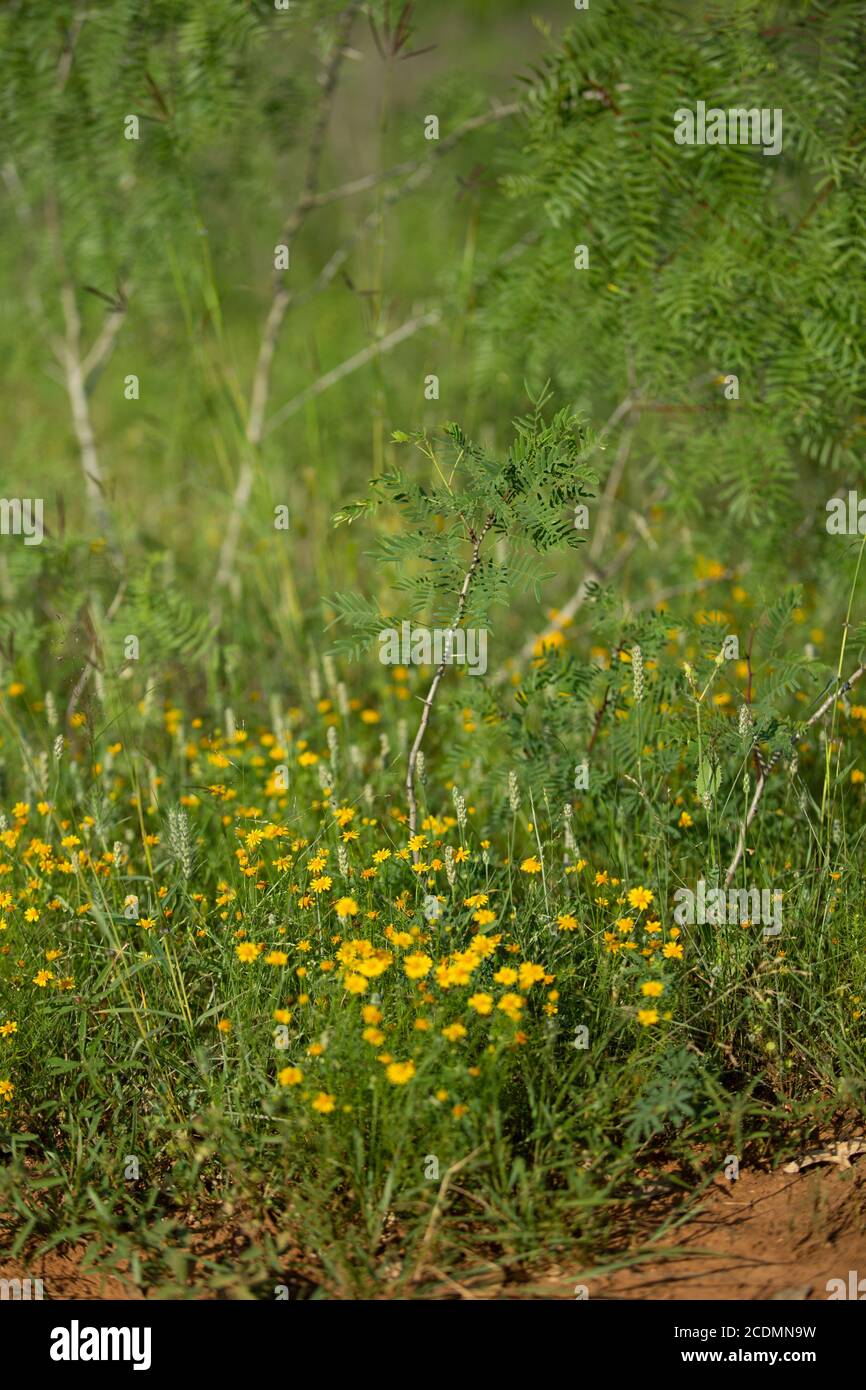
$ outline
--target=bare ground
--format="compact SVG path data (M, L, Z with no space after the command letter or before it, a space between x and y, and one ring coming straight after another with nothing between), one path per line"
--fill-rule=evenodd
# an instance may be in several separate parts
M858 1270L866 1277L866 1163L858 1168L815 1167L796 1174L744 1170L736 1183L715 1180L696 1215L661 1239L684 1252L669 1259L639 1258L613 1273L597 1278L578 1275L574 1282L586 1284L590 1298L665 1300L697 1299L774 1300L778 1299L825 1300L829 1278L848 1278L849 1270Z
M745 1169L735 1184L718 1178L705 1193L696 1212L650 1244L640 1231L624 1233L620 1250L583 1272L554 1267L519 1277L489 1277L463 1283L444 1274L434 1297L480 1299L575 1299L584 1285L590 1299L619 1300L825 1300L830 1278L848 1279L850 1270L866 1277L866 1162L846 1170L824 1165L793 1174ZM89 1251L84 1244L55 1249L40 1257L13 1262L0 1256L0 1278L42 1278L47 1299L127 1300L161 1296L159 1288L137 1289L122 1266L107 1274L89 1267ZM207 1259L229 1261L239 1232L229 1224L195 1232L193 1244ZM646 1233L662 1214L672 1215L669 1200L640 1220ZM200 1297L220 1296L211 1288L201 1290Z

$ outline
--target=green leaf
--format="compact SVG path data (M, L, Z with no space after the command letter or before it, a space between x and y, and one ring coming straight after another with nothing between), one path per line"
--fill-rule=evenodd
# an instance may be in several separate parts
M717 795L720 778L718 766L712 764L705 756L701 760L695 784L698 796L702 799L709 797L713 798Z

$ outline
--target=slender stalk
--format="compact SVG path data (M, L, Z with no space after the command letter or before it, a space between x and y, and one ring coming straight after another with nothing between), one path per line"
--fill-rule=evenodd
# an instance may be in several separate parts
M854 598L866 543L866 535L859 548L854 576L851 587L841 641L836 677L839 682L841 678ZM828 798L830 779L830 764L832 743L835 734L836 718L836 705L834 699L831 726L825 749L825 770L819 824L819 836L823 836L823 828ZM827 855L829 857L829 839Z
M347 240L335 251L309 287L297 293L288 290L281 279L276 286L262 334L251 394L244 446L232 500L232 506L218 560L212 618L218 622L221 608L220 594L232 578L242 522L251 497L263 436L312 396L327 388L319 382L266 420L273 359L288 308L297 309L329 286L359 240L380 224L387 208L422 186L438 166L440 159L470 133L518 113L518 103L503 104L465 122L438 144L430 156L345 185L320 196L317 191L321 157L342 54L360 1L354 0L344 12L338 41L325 75L320 109L309 151L306 176L299 200L283 227L282 241L288 245L315 208L386 181L389 177L407 173L405 180L387 189L371 212L359 220ZM384 351L384 338L356 356L343 365L348 372ZM346 373L339 368L329 385ZM416 327L425 327L424 315Z
M409 832L411 838L416 834L417 822L417 805L415 793L415 771L418 753L422 745L441 680L448 663L449 651L438 666L424 702L420 723L409 755L406 780L406 789L409 817ZM472 540L472 554L470 563L462 583L452 630L459 626L464 614L469 590L480 561L481 545L494 520L492 513L487 518L478 534L470 533ZM416 849L413 853L414 862L419 862L419 853Z
M756 814L769 774L779 761L782 752L777 751L766 765L761 767L755 792L748 810L744 824L741 828L735 853L727 872L725 882L726 887L730 885L744 852L746 834ZM831 693L813 714L803 727L802 733L816 723L829 707L851 688L863 676L866 666L860 664L842 685Z
M218 560L212 616L215 622L219 620L221 609L219 594L232 577L242 521L251 496L257 459L261 444L270 385L272 364L284 318L293 297L281 277L276 285L262 334L252 387L245 436L245 445L236 480L231 509ZM300 194L282 228L281 242L290 247L313 207L318 186L326 132L333 105L338 78L351 28L361 5L361 0L350 0L340 19L331 56L325 70L320 101L310 140L305 173Z

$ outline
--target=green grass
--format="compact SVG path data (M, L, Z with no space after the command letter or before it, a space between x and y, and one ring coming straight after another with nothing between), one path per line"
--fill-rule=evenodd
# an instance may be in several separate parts
M826 533L826 497L856 483L863 418L856 249L862 89L845 66L859 20L850 11L777 36L771 4L720 24L689 3L661 46L645 4L568 16L577 38L534 83L531 112L472 131L439 160L421 138L426 113L439 112L443 134L516 93L547 42L523 4L439 5L412 41L435 52L382 66L363 24L353 34L325 144L320 190L429 156L430 180L389 202L399 178L314 210L291 249L292 305L272 363L271 413L421 311L440 320L348 374L263 437L231 576L214 619L214 576L232 510L260 338L271 300L273 247L300 188L321 69L319 6L297 7L291 41L267 31L246 49L209 41L208 22L252 26L254 7L193 3L182 43L133 15L133 0L115 0L84 26L68 86L55 87L67 31L47 9L3 18L11 156L28 201L3 246L4 494L45 499L46 541L32 548L0 535L0 1224L12 1259L71 1242L162 1296L433 1296L494 1288L503 1269L529 1290L553 1268L567 1298L579 1271L616 1262L630 1238L675 1245L677 1216L652 1217L644 1196L661 1169L691 1202L733 1154L742 1162L781 1163L818 1131L860 1132L863 1116L866 696L842 686L863 659L862 543ZM431 672L384 669L372 642L351 659L333 649L338 592L389 611L430 573L421 551L402 554L397 587L372 562L374 543L409 535L393 510L334 529L333 518L403 460L393 433L460 423L499 464L513 419L549 377L555 409L575 410L595 432L589 545L544 557L545 573L493 612L484 680L449 672L435 706L417 782L422 870L407 842L406 764ZM702 149L679 163L667 131L680 82L739 70L788 80L799 115L784 161ZM89 510L56 339L68 266L88 348L105 324L105 294L130 277L129 313L88 399L119 560ZM676 923L677 892L725 878L762 770L773 761L733 884L782 892L782 934L765 938L761 925ZM436 452L406 465L418 489L441 485ZM122 145L118 112L147 111L140 148ZM324 294L303 298L338 247L349 252ZM581 95L607 74L624 114ZM591 275L574 274L573 246L592 240ZM833 118L819 141L801 113L829 108ZM145 72L164 89L174 120L163 125ZM722 397L720 372L740 372L741 398ZM514 562L509 537L489 537L498 564ZM427 975L406 975L406 955L430 957ZM346 963L349 941L368 940L372 955ZM123 397L127 374L140 376L140 400ZM542 636L569 602L561 635Z
M7 689L2 702L8 809L3 829L2 1009L18 1030L2 1039L2 1073L15 1088L4 1110L6 1211L18 1244L86 1238L167 1290L180 1288L189 1209L222 1228L240 1213L246 1235L244 1260L196 1270L191 1285L264 1295L274 1283L336 1295L432 1293L445 1275L482 1282L496 1266L536 1269L601 1261L654 1162L677 1160L685 1192L722 1167L726 1154L790 1153L811 1127L862 1108L863 917L857 866L863 784L832 778L831 858L823 865L814 853L815 824L798 804L804 788L817 805L822 767L805 740L797 778L775 776L750 839L750 882L770 882L784 891L782 937L765 940L759 925L675 926L672 894L704 873L713 828L679 756L659 795L652 763L667 750L643 746L641 796L579 795L571 821L580 852L569 850L561 810L519 784L492 800L463 773L464 825L446 783L427 771L421 872L409 855L395 759L421 675L400 673L366 703L335 687L290 707L261 695L217 724L183 698L137 701L116 682L52 754L57 728L39 691ZM662 664L645 672L642 738L663 684ZM630 663L618 663L621 721L635 724ZM371 943L368 978L339 951L355 938ZM438 714L440 740L464 735L460 707ZM860 709L838 718L853 751L864 736ZM630 906L626 894L643 886L654 896L646 908ZM423 980L407 978L405 956L422 957ZM442 915L428 922L423 903L434 894ZM279 1085L280 1071L300 1068L299 1084ZM291 769L287 791L273 782L278 765ZM459 956L454 984L436 970ZM387 1058L413 1067L390 1080ZM641 994L645 982L662 983L660 998Z

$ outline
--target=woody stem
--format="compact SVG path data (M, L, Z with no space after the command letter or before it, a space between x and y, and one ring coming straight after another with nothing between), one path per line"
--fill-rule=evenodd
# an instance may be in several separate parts
M409 755L406 780L406 790L409 818L409 830L410 838L416 834L417 824L417 805L415 793L415 772L417 759L429 722L433 705L446 667L449 663L450 647L437 668L423 704L422 715ZM492 513L487 518L477 536L472 534L472 556L459 593L457 608L452 628L458 628L465 612L469 590L479 563L482 543L493 521ZM413 849L413 862L419 862L419 851Z

